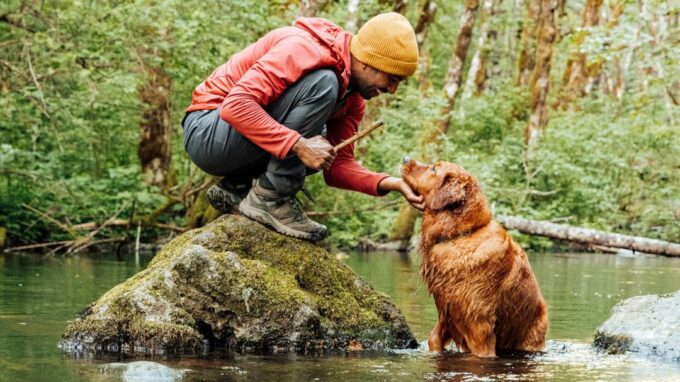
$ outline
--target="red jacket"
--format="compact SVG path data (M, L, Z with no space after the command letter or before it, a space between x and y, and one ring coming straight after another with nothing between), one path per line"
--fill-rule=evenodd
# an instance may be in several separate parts
M267 114L264 107L279 97L288 87L310 71L321 68L332 68L337 76L340 87L339 99L347 91L350 75L350 56L349 45L352 35L331 22L321 18L299 18L292 27L285 27L274 30L240 52L232 56L227 63L220 66L193 91L192 103L186 111L221 109L220 116L244 136L269 153L283 159L301 135L279 123ZM338 151L335 161L329 170L324 171L324 179L329 186L358 191L372 195L378 195L378 183L389 175L371 172L355 162L352 144ZM358 93L354 92L347 99L341 108L330 116L327 122L327 138L333 146L352 136L357 130L365 109L365 102Z

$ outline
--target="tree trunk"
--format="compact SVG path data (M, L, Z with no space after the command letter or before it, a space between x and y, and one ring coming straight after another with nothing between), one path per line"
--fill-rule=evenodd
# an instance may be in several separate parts
M525 141L529 147L535 146L540 130L546 126L548 119L548 113L546 101L549 90L550 75L552 51L552 46L556 36L555 10L558 4L558 0L545 0L541 2L540 19L537 34L536 63L530 81L529 85L531 92L530 104L531 112L525 132Z
M627 249L635 251L662 255L667 256L680 256L680 244L653 239L606 232L592 229L588 229L553 223L526 219L520 217L508 216L500 216L496 218L509 230L515 229L523 233L548 237L554 239L564 240L594 245L601 245L609 247Z
M494 0L484 0L483 10L476 52L472 59L468 73L465 87L462 95L463 99L469 98L472 94L479 95L483 90L487 78L486 67L486 58L488 51L487 40L492 38L496 33L488 28L494 13L493 8L494 4Z
M530 77L535 65L536 45L536 30L538 29L540 22L541 0L527 0L526 4L527 10L527 14L522 24L522 29L520 33L520 43L521 49L518 60L518 78L517 82L518 86L523 86L529 83Z
M359 0L348 0L348 19L346 25L346 30L347 30L355 34L358 29L358 14Z
M430 144L434 144L438 145L440 137L445 135L448 130L450 122L450 114L455 105L456 96L458 95L462 79L462 71L469 48L471 40L475 17L479 4L478 0L465 0L465 8L461 17L454 51L450 62L445 84L444 89L448 101L442 112L442 118L436 124L436 128L432 131L426 131L423 141L423 159L426 161L431 161L433 157L427 155L425 148ZM390 236L391 240L408 240L413 234L416 219L418 215L417 211L409 206L407 202L401 206L399 214L394 224L392 232Z
M419 211L412 207L409 203L404 201L400 207L398 215L393 225L389 240L395 240L408 241L413 236L416 222L419 215Z
M431 82L429 78L429 71L431 62L431 58L429 52L429 47L427 44L427 36L430 26L434 21L437 9L437 5L434 1L426 0L423 6L422 11L415 29L419 52L418 77L419 88L422 92L430 88Z
M456 98L460 90L460 86L462 81L462 71L470 46L476 13L479 5L479 0L465 0L465 8L461 17L454 51L449 64L444 86L444 91L448 102L442 111L443 118L438 121L436 131L434 131L434 136L430 137L426 143L433 143L438 141L438 137L447 133L450 126L451 113L455 106Z
M408 9L408 0L395 0L394 2L393 11L401 14L405 14Z
M611 74L620 69L620 58L615 57L610 67L604 64L599 74L598 82L602 94L610 95L614 94L614 87L616 78ZM609 14L606 19L606 23L608 34L618 25L620 17L623 13L624 8L623 4L617 3L609 6Z
M640 39L642 31L642 26L641 24L645 22L644 19L647 12L648 5L646 0L639 1L640 11L639 9L640 20L636 25L631 46L629 46L622 64L617 63L616 78L614 88L614 93L619 102L621 102L626 91L628 74L638 47L641 45Z
M147 82L139 89L140 97L145 107L140 125L141 129L141 138L138 150L138 155L140 159L144 178L147 183L165 188L169 188L174 185L175 179L171 163L172 107L171 103L172 89L172 80L163 68L156 67L146 67Z
M383 6L391 6L393 12L396 12L401 14L404 15L408 9L408 5L409 1L407 0L379 0L378 3Z
M300 7L298 13L298 17L316 17L318 13L320 13L326 6L330 2L327 0L302 0L300 3Z
M556 108L560 107L564 108L576 98L586 95L586 87L590 77L592 77L597 66L587 66L587 59L585 53L580 52L580 47L583 41L588 35L588 28L599 25L599 12L603 0L586 0L582 18L582 31L578 32L576 43L576 50L568 61L562 80L562 87L557 101L554 106Z

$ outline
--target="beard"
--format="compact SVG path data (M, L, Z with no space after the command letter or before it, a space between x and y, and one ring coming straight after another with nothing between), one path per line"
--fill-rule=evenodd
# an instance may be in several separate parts
M362 81L354 79L350 79L350 84L352 91L355 91L359 93L363 99L368 100L380 94L376 89L370 86L366 86Z

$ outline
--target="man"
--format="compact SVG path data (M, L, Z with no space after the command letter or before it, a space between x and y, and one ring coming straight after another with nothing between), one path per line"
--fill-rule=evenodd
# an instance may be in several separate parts
M276 29L232 57L215 71L194 90L191 104L183 121L185 148L193 162L206 173L225 178L207 191L208 199L215 208L227 212L236 209L245 216L269 226L286 235L309 240L320 240L326 236L328 228L306 217L294 195L303 188L304 177L322 169L327 185L377 196L398 190L415 208L422 208L422 197L416 194L400 179L365 169L354 160L352 144L335 153L333 147L353 135L357 130L365 109L365 100L385 92L394 93L402 80L414 73L419 58L414 30L404 17L396 13L385 13L368 20L355 36L327 20L319 18L299 18L293 26Z

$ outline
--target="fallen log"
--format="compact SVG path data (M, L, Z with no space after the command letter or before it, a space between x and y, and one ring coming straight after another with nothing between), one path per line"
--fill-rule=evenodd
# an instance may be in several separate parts
M522 233L543 236L550 238L595 245L602 245L608 247L618 248L647 253L675 257L680 257L680 244L676 243L642 237L632 236L607 232L598 230L582 228L561 224L526 219L514 216L497 216L497 220L508 230L517 230Z

